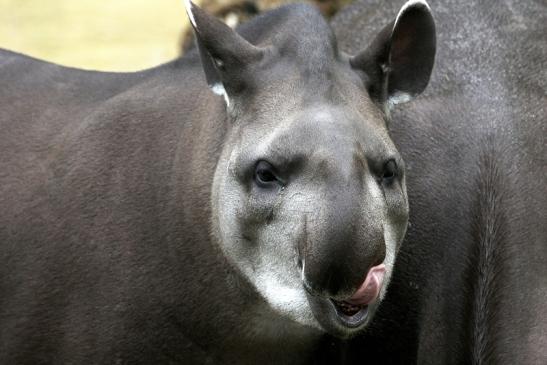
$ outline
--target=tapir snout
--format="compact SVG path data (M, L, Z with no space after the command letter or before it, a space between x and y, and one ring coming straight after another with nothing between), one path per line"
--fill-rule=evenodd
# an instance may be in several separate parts
M306 286L312 293L341 300L351 297L364 282L368 272L371 268L380 264L384 261L386 250L382 227L378 222L367 221L368 214L364 214L365 208L362 202L366 200L360 197L363 193L361 188L361 193L340 191L332 196L325 205L324 214L320 213L316 219L318 223L315 227L307 227L308 231L304 244L302 261L303 265L303 280Z

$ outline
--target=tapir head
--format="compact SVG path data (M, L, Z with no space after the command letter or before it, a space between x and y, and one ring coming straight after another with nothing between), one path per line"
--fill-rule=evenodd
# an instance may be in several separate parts
M212 185L213 234L228 259L256 289L273 310L302 324L322 329L340 337L349 337L366 328L385 295L399 247L406 231L408 216L404 163L388 133L389 110L394 104L407 101L422 92L429 80L435 52L435 36L434 23L427 3L419 0L406 3L395 19L380 32L367 49L356 55L347 55L337 49L336 40L329 26L314 8L301 5L282 8L256 21L254 26L244 26L239 34L187 1L187 10L195 32L204 72L209 85L226 105L225 121L227 133Z

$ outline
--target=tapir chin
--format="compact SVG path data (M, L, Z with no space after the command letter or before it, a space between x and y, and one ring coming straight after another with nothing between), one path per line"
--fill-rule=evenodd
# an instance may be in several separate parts
M361 52L347 54L338 50L336 36L317 10L308 5L283 6L233 30L188 1L185 6L196 37L196 47L180 60L137 73L103 73L66 68L2 50L0 57L0 364L88 363L330 363L330 345L365 332L387 292L396 257L407 227L409 207L405 185L405 165L387 130L391 108L422 93L429 80L435 55L435 24L425 1L409 1Z

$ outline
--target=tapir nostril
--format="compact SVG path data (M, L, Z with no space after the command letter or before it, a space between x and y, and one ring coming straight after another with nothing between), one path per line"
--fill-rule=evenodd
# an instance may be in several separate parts
M349 272L340 267L335 267L339 265L330 266L326 268L321 265L317 265L313 268L307 263L302 267L302 278L304 285L309 292L314 295L318 295L326 297L338 297L341 293L350 290L349 286L346 288L348 281L347 275Z
M373 268L383 264L385 258L385 245L379 240L374 243L356 249L354 245L334 245L330 244L322 249L328 248L321 256L318 252L314 255L310 255L303 257L298 260L302 275L302 279L308 290L312 294L330 298L344 300L352 296L362 285L369 271ZM319 248L319 243L314 246Z

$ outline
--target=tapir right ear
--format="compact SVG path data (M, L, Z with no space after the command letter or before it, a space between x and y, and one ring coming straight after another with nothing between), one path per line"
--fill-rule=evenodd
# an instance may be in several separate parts
M245 78L242 74L245 67L251 63L259 61L263 55L263 50L251 44L221 21L208 14L189 0L184 0L187 13L195 34L203 69L209 86L216 94L223 95L229 107L231 97L237 95L245 86Z
M395 20L386 26L377 36L368 48L350 60L352 67L365 72L370 96L378 102L390 106L410 100L422 92L428 84L434 62L436 47L436 41L435 24L428 5L425 0L409 0L401 9Z

